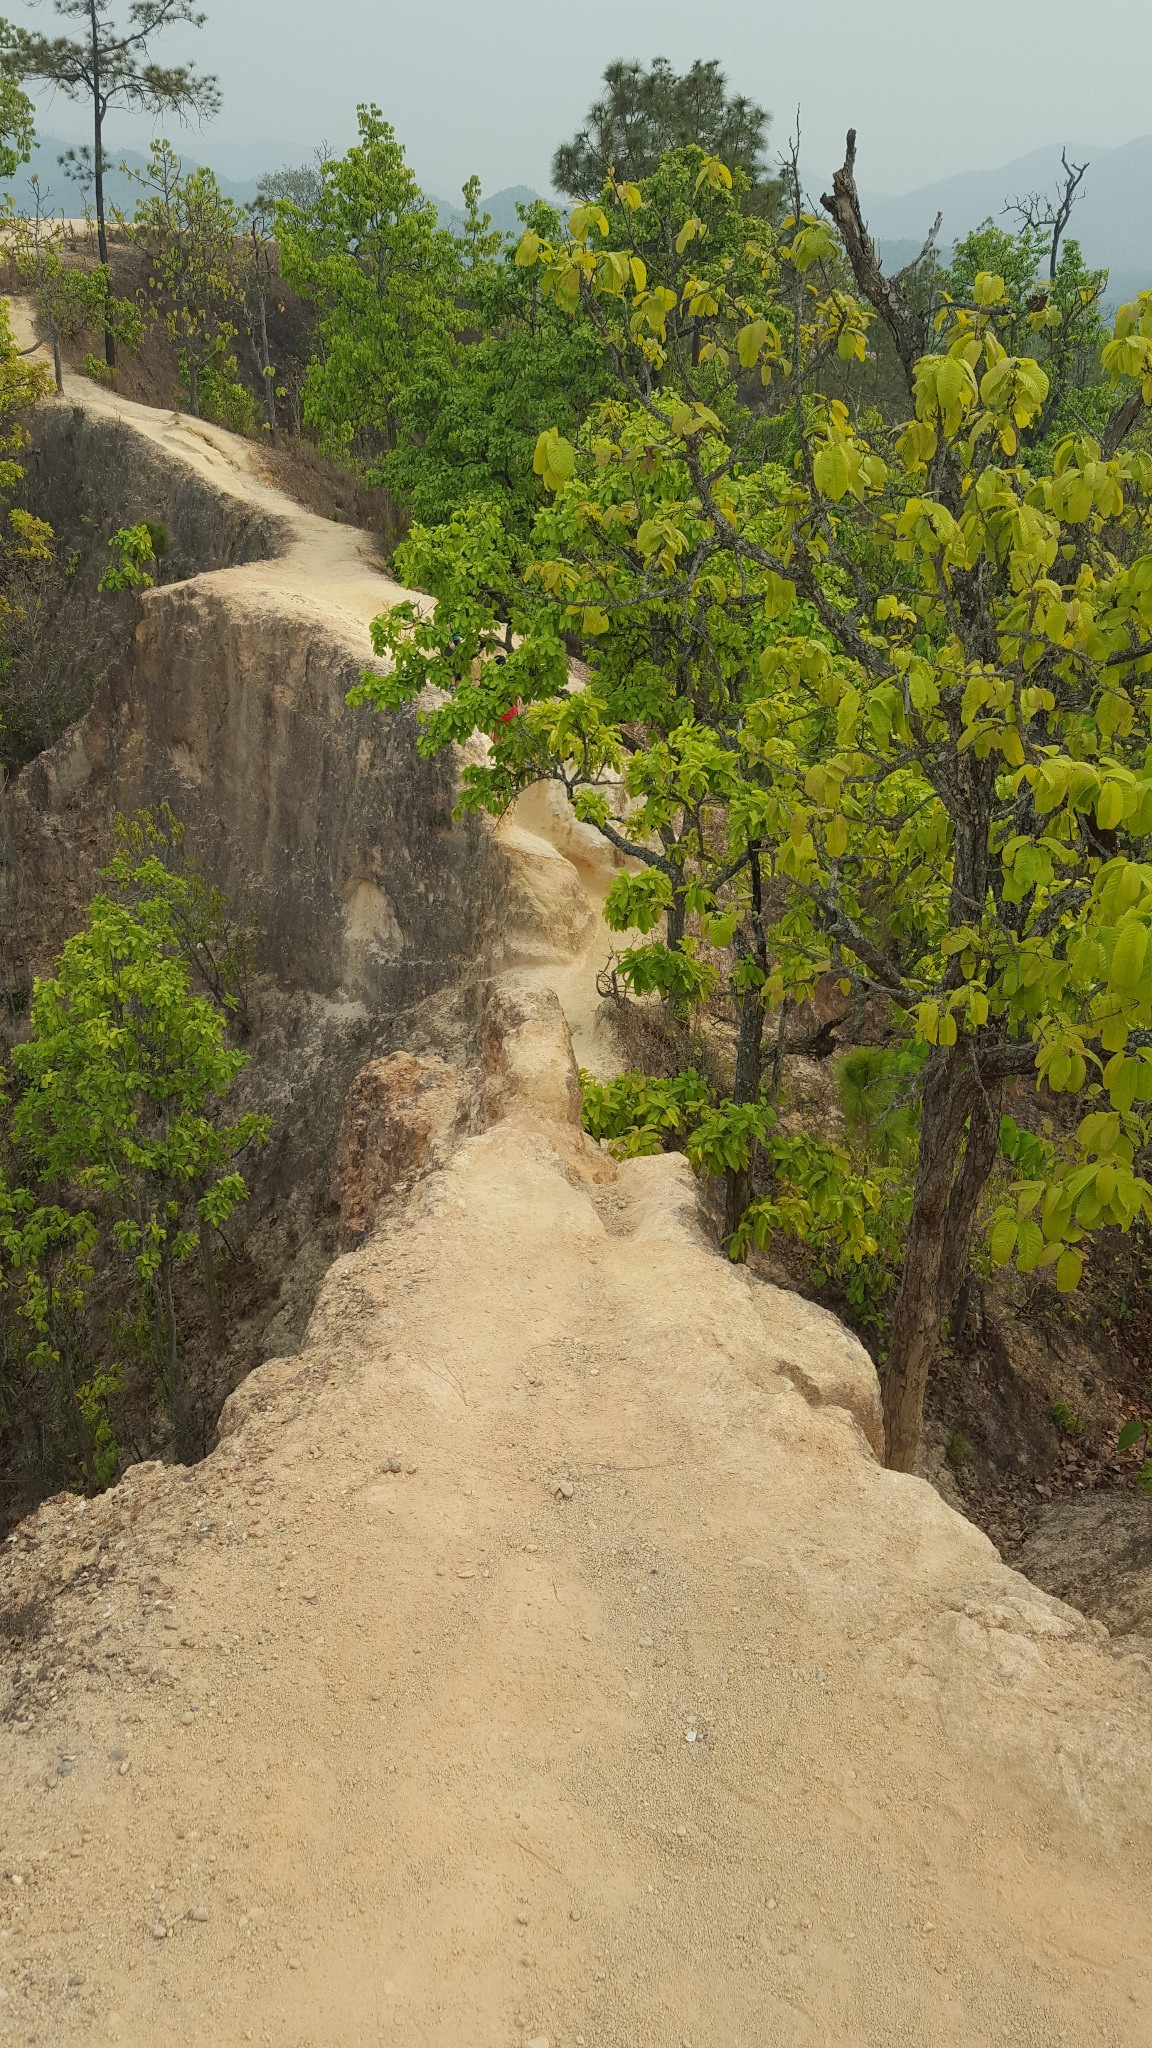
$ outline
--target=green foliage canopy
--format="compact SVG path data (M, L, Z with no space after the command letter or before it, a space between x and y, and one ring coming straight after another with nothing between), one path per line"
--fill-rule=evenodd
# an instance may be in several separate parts
M142 1299L154 1305L178 1456L190 1450L173 1283L173 1268L199 1251L215 1314L214 1278L204 1256L211 1237L247 1197L238 1157L268 1137L268 1118L250 1112L225 1122L220 1107L247 1059L225 1043L226 1017L212 1002L193 994L185 943L190 886L152 854L133 864L126 842L110 877L134 902L97 895L85 927L65 945L53 977L34 984L28 1037L11 1054L17 1087L7 1123L16 1179L0 1179L0 1291L15 1288L17 1310L32 1334L32 1363L58 1367L69 1386L90 1478L96 1477L84 1386L76 1376L86 1353L81 1313L101 1231L107 1233L107 1250L127 1258Z
M191 995L189 970L175 949L167 898L159 893L132 910L101 894L92 902L87 927L66 944L52 978L36 983L31 1010L31 1037L13 1050L12 1061L23 1088L13 1111L13 1137L43 1178L112 1199L118 1212L117 1240L134 1258L142 1279L156 1273L166 1253L185 1258L195 1246L188 1222L190 1210L219 1226L244 1197L243 1181L230 1165L237 1152L266 1135L267 1119L252 1115L219 1125L211 1114L246 1063L244 1053L224 1045L224 1019L208 1000Z
M319 348L304 387L304 415L333 448L393 446L404 396L413 382L447 360L454 319L458 256L453 235L439 226L435 207L423 195L391 127L374 105L358 107L359 142L342 158L324 163L317 196L307 208L286 199L279 203L277 234L284 281L318 307Z
M580 132L556 151L551 171L556 190L585 201L599 194L609 178L639 182L652 176L668 153L692 146L746 173L752 210L766 211L774 202L778 188L768 175L764 163L771 115L745 95L729 95L725 76L717 60L696 61L680 75L666 59L658 56L650 66L618 60L608 65L603 75L604 95L592 105Z
M831 225L802 211L709 266L710 217L737 207L727 167L705 159L696 176L701 212L684 220L676 241L702 258L676 286L664 285L596 205L577 209L559 243L525 235L520 260L538 268L546 297L593 320L634 396L576 437L542 435L537 466L555 499L520 556L496 518L476 534L413 535L410 557L438 602L430 620L403 606L377 625L393 674L365 679L360 695L385 707L409 701L431 680L448 694L424 719L426 746L490 734L490 759L468 770L462 802L497 809L541 773L561 778L585 816L648 871L653 904L673 912L666 942L648 942L644 982L680 1000L708 993L710 965L694 963L684 913L746 931L735 978L770 1005L804 995L831 970L854 999L885 998L895 1030L926 1051L919 1171L885 1383L890 1457L913 1461L928 1360L960 1283L979 1200L997 1154L1000 1097L1013 1075L1084 1103L1047 1177L1018 1182L992 1230L992 1256L1077 1284L1084 1232L1152 1212L1152 1191L1139 1169L1152 1090L1152 633L1152 465L1123 439L1152 397L1152 293L1122 310L1099 358L1114 404L1102 433L1065 436L1048 466L1030 466L1021 447L1050 398L1050 372L1000 341L997 319L1012 308L1006 280L982 271L929 335L877 263L862 227L851 153L828 201L860 289L843 291L841 246ZM862 359L874 317L885 320L908 382L909 416L898 431L820 396L821 361ZM790 462L765 465L747 421L751 389L792 433ZM583 639L589 680L568 686L565 635ZM645 195L616 188L615 201L639 213Z
M573 435L595 403L611 389L611 371L600 337L589 321L570 318L541 296L537 276L516 263L513 247L487 252L461 270L456 318L459 324L447 362L438 354L421 359L398 404L404 433L378 469L382 480L422 525L436 526L477 497L499 506L510 527L525 534L545 499L544 489L531 464L540 431L550 425ZM525 211L525 227L545 237L559 233L560 218L542 202Z
M132 237L147 253L150 265L149 288L155 317L161 318L180 351L188 383L190 410L195 417L200 411L200 381L205 372L226 357L237 332L235 321L241 307L238 238L246 220L241 209L222 195L214 174L206 167L185 172L171 144L162 139L152 145L143 179L144 190L131 222Z
M29 161L35 137L35 109L28 96L9 72L0 71L0 176L6 179L14 177L20 165Z

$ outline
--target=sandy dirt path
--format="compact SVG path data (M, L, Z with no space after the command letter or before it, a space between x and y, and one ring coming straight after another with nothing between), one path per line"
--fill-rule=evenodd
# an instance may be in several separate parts
M759 2048L1152 2042L1148 1940L1149 1672L1000 1565L990 1544L921 1482L884 1475L843 1407L812 1407L799 1388L846 1340L834 1323L732 1269L696 1236L691 1184L675 1159L612 1167L574 1131L516 1115L479 1137L329 1277L303 1353L261 1369L233 1401L240 1422L206 1464L187 1472L141 1467L104 1501L55 1504L12 1545L2 1584L15 1679L0 1732L0 2041L363 2048L394 2040L456 2048Z
M1152 1745L1149 1665L1003 1567L990 1543L922 1482L883 1473L874 1456L875 1384L863 1352L829 1316L730 1267L700 1236L688 1169L675 1157L616 1166L564 1119L569 1054L558 1012L551 1038L535 1039L501 1115L331 1269L300 1354L265 1366L232 1398L219 1451L190 1471L141 1466L98 1502L52 1502L4 1548L0 1577L0 2042L171 2048L373 2048L395 2041L445 2048L1021 2048L1152 2048ZM348 533L302 513L283 561L231 572L368 617L387 601ZM86 386L65 402L109 403L179 456L216 448L238 495L267 492L230 436L129 408ZM593 1016L586 975L556 976L579 1032Z
M220 572L231 587L312 600L365 626L389 604L412 594L383 575L378 564L376 538L304 509L268 480L262 471L259 447L205 420L128 401L98 381L65 371L63 394L45 402L57 406L78 405L97 418L115 419L215 489L282 522L286 539L282 556ZM19 347L51 368L51 350L38 342L32 303L18 297L9 300L11 326Z

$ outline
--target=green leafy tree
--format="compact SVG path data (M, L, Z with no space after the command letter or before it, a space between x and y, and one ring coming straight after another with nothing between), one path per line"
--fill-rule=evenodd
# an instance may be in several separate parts
M119 529L110 539L108 545L115 555L114 563L107 568L99 580L98 588L102 594L117 594L141 591L154 586L155 578L152 571L158 565L154 529L144 521L130 528Z
M89 1489L96 1490L114 1476L117 1451L107 1412L108 1377L91 1360L84 1317L98 1233L94 1216L87 1210L74 1211L39 1200L25 1188L10 1186L0 1171L0 1313L9 1323L8 1340L0 1346L0 1427L9 1425L37 1382L47 1382L49 1411L63 1407L72 1451L80 1458Z
M465 770L462 803L497 809L541 774L561 779L582 814L638 864L608 898L623 923L664 912L664 937L629 950L632 984L698 1002L715 965L695 946L691 920L717 944L730 931L749 1073L732 1098L746 1129L761 1103L759 1009L779 1009L833 973L851 1005L882 1003L892 1044L922 1051L917 1169L882 1373L889 1461L914 1466L929 1365L958 1297L999 1150L1001 1104L1008 1082L1026 1077L1064 1102L1050 1166L1005 1185L991 1231L992 1259L1077 1285L1087 1233L1152 1212L1152 1191L1141 1171L1152 1091L1152 780L1148 681L1152 659L1152 463L1126 439L1152 400L1152 293L1121 312L1100 358L1114 401L1101 435L1073 434L1033 469L1021 444L1048 402L1052 380L1034 357L1009 353L996 333L1007 282L984 272L934 330L877 262L855 191L855 136L824 204L836 228L794 204L786 220L708 270L709 215L736 203L725 166L706 159L697 176L705 211L676 237L702 261L672 288L613 236L605 208L577 208L560 244L522 243L547 295L597 324L634 398L577 439L542 435L536 463L555 501L519 552L497 516L469 542L450 526L442 583L432 536L412 536L437 606L428 620L400 607L375 629L394 673L364 678L360 699L398 707L432 681L446 696L423 716L428 750L487 733L490 758ZM873 319L884 321L907 385L907 419L894 430L820 394L821 365L864 358ZM773 412L787 462L766 462L751 421ZM565 653L567 635L582 639L589 680L570 688Z
M65 1188L110 1217L112 1237L154 1305L178 1458L187 1458L193 1447L182 1372L173 1272L181 1262L199 1255L213 1331L219 1330L211 1238L247 1195L236 1161L243 1150L266 1139L268 1120L252 1113L225 1123L219 1110L246 1057L225 1044L225 1018L212 1003L191 993L190 973L175 932L171 894L161 872L136 876L157 886L130 906L101 895L92 903L87 926L64 946L54 977L34 985L28 1040L15 1048L11 1059L21 1087L12 1112L12 1145L42 1186Z
M524 235L518 249L463 262L457 298L457 331L444 357L433 358L409 386L403 405L403 432L378 473L421 524L436 525L476 498L501 506L512 529L524 535L547 493L533 464L539 435L545 430L571 435L598 400L622 391L609 342L581 308L544 289L536 264L523 261L523 252L557 238L561 220L542 201L523 211ZM723 211L701 197L696 182L704 153L692 147L670 155L642 188L626 183L610 188L605 200L609 235L628 233L635 259L643 267L661 265L669 289L697 273L707 278L727 264L746 265L746 224L734 199L746 204L748 179L737 169Z
M373 105L358 108L359 142L342 158L325 162L315 202L305 207L286 199L279 204L277 234L281 271L286 283L318 309L318 348L304 385L303 415L333 449L371 454L395 446L405 393L432 363L446 363L454 329L459 260L454 237L439 226L435 206L423 196L392 129Z
M27 410L52 390L52 381L44 365L29 361L18 348L12 332L7 304L0 301L0 496L9 496L22 481L25 473L20 457L29 440L23 417Z
M81 35L51 37L0 20L0 65L12 80L35 80L91 106L94 143L86 163L94 190L100 263L108 265L104 176L107 165L104 149L104 125L109 112L120 107L203 118L218 111L219 93L215 79L196 72L187 65L163 66L152 55L153 40L166 28L180 24L200 25L205 18L190 0L130 0L125 14L109 0L53 0L58 16L81 23ZM116 333L111 325L105 332L106 361L111 369L116 361Z
M270 445L276 446L278 434L276 391L276 367L273 361L269 333L269 312L278 301L280 289L279 261L275 238L275 204L261 194L246 209L246 238L240 276L245 316L244 326L258 375Z
M12 507L0 529L0 770L19 767L58 737L60 716L75 715L76 705L69 693L60 692L58 675L24 659L29 639L35 648L35 618L48 578L57 563L52 527L20 507Z
M29 161L35 137L35 108L12 74L0 70L0 177L7 179L14 177L20 165Z
M997 310L997 334L1009 354L1027 354L1041 365L1049 382L1047 398L1020 437L1032 461L1048 467L1055 448L1067 434L1086 431L1098 435L1105 429L1113 402L1109 382L1101 372L1100 351L1107 335L1100 307L1109 274L1086 266L1078 241L1066 238L1055 245L1049 232L1032 224L1013 234L989 221L955 245L951 264L938 277L944 325L951 324L957 307L973 308L976 277L998 274L1005 285Z
M46 701L38 668L28 669L20 658L21 627L37 599L41 573L54 562L52 527L11 502L25 475L21 457L29 439L23 417L29 408L52 391L52 378L43 364L30 362L18 349L11 328L6 305L0 305L0 772L23 761L40 748L59 708Z
M143 327L136 302L113 295L109 267L103 262L89 269L67 261L63 249L64 223L44 213L38 174L28 180L33 194L33 211L13 216L9 229L9 243L22 282L29 290L52 347L57 392L63 391L62 345L90 327L112 332L116 339L135 349Z
M593 404L611 388L611 368L598 333L588 321L570 318L541 296L537 277L515 262L513 248L471 250L466 245L457 312L460 327L451 344L449 363L436 356L418 367L400 402L402 433L378 472L394 496L424 524L437 525L476 497L500 505L512 527L525 533L546 496L531 463L540 432L549 426L573 435ZM559 234L560 216L540 202L524 212L525 226L544 236Z
M243 210L222 195L213 172L205 167L186 172L169 142L162 140L153 143L142 179L146 192L138 203L131 225L132 238L147 252L150 265L149 288L155 313L179 348L187 382L191 415L199 417L201 379L207 371L235 369L230 350L242 304L239 238L244 226Z
M129 908L162 900L171 942L192 975L193 986L233 1019L242 1037L250 1033L250 989L259 949L259 926L253 917L233 908L223 891L206 883L187 858L184 827L166 802L154 810L141 810L129 818L118 815L114 822L116 851L104 875Z
M771 114L744 95L729 95L725 76L716 60L694 62L687 72L679 75L667 60L658 56L648 68L637 62L614 61L604 69L604 97L594 102L578 135L558 148L551 167L555 189L583 201L597 196L610 178L637 183L651 176L669 152L693 146L748 174L747 201L750 210L766 212L775 204L779 188L767 171L765 161Z

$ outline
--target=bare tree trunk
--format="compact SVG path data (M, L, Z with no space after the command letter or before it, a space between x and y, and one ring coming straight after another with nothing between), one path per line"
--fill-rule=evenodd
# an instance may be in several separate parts
M967 1264L976 1204L967 1189L961 1199L957 1177L965 1124L978 1096L978 1083L964 1046L935 1051L924 1070L920 1116L920 1149L908 1236L883 1375L883 1438L886 1442L886 1462L898 1473L913 1473L924 1419L924 1396L941 1329L941 1283L959 1265L959 1277ZM959 1227L968 1211L968 1233L961 1248L949 1245L949 1221Z
M103 178L102 127L104 108L101 88L100 47L96 0L89 0L94 120L94 177L99 257L101 265L108 266L108 255ZM104 338L106 363L110 369L116 368L116 342L111 326L106 317Z
M177 1325L173 1292L170 1249L165 1244L160 1271L166 1342L166 1357L172 1412L175 1455L179 1462L187 1462L186 1420L184 1412L184 1391L180 1366Z
M52 337L53 358L56 387L58 393L63 393L63 375L61 349L58 331L53 330Z
M765 1017L759 989L745 990L740 998L738 1044L733 1099L736 1104L755 1102L759 1099L763 1064L763 1034ZM730 1238L739 1226L751 1198L754 1148L751 1148L747 1167L727 1168L725 1175L725 1235Z
M218 1360L222 1353L224 1342L222 1321L215 1266L213 1225L201 1219L199 1229L199 1258L207 1305L210 1340L213 1358Z
M277 441L277 423L273 369L270 359L265 300L261 294L260 301L260 326L261 370L265 409L271 445L275 446Z

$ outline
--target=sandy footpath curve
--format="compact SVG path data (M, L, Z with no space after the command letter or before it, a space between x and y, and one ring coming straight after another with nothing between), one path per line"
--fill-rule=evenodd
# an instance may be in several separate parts
M55 406L77 405L98 418L113 419L130 428L179 465L189 469L215 489L283 522L286 551L273 559L216 572L233 589L262 590L320 602L365 626L390 604L412 594L383 575L375 561L375 538L302 508L262 475L257 446L207 421L129 401L93 379L65 371L63 394L44 401ZM36 343L37 334L31 302L17 297L9 300L11 327L19 347L51 368L51 350ZM365 656L371 650L365 634Z
M834 1319L731 1268L700 1236L688 1168L676 1157L616 1166L571 1123L571 1053L545 964L520 978L538 1015L504 1045L500 1118L422 1182L328 1275L300 1354L264 1365L228 1403L219 1450L196 1469L137 1468L99 1501L57 1500L20 1529L0 1561L0 2043L376 2048L393 2041L447 2048L987 2048L1152 2048L1152 1680L1146 1660L1028 1585L923 1482L884 1473L875 1458L876 1387L867 1357ZM296 522L282 560L220 573L370 617L388 599L356 536L296 510L248 471L245 449L219 430L148 413L77 380L64 401L108 406L184 460L221 461L213 481ZM574 969L561 988L581 1031L593 1012Z

